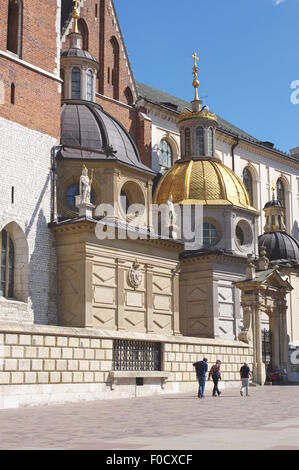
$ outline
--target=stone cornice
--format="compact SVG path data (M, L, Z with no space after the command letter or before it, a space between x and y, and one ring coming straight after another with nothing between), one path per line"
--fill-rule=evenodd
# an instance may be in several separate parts
M0 323L0 334L29 334L54 336L77 337L86 337L96 339L122 339L144 341L151 341L165 343L172 343L215 346L230 347L239 347L248 349L252 346L240 341L230 341L223 339L218 339L202 338L182 336L175 336L124 331L103 330L84 328L69 327L42 325L24 325L16 323Z

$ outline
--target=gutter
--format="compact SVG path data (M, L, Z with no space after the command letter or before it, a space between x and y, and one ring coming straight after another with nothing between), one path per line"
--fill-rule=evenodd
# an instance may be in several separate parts
M232 169L235 173L235 150L239 144L240 142L240 138L238 137L240 136L236 137L236 141L235 142L232 146L231 150L232 160Z

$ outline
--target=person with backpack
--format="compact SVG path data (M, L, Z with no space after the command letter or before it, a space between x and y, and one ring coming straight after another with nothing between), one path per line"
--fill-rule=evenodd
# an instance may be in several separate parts
M241 385L240 395L243 396L244 394L244 390L246 390L246 395L248 398L249 394L249 380L251 376L252 375L249 367L246 361L240 369L240 376L242 384Z
M198 394L198 398L203 399L205 398L204 393L205 392L206 374L208 370L208 362L207 358L202 358L204 359L193 364L195 368L197 377L199 384Z
M212 377L214 384L213 393L213 397L217 397L216 396L217 393L219 397L221 394L221 393L218 388L218 383L220 379L221 381L221 369L220 371L221 365L221 361L219 360L217 360L215 364L212 367L209 373L208 381Z

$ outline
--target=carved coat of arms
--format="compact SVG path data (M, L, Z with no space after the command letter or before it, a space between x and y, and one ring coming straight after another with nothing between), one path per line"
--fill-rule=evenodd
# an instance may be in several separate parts
M128 277L129 283L133 288L137 288L141 285L142 281L142 274L141 272L139 263L136 261L135 261L130 269L128 273Z

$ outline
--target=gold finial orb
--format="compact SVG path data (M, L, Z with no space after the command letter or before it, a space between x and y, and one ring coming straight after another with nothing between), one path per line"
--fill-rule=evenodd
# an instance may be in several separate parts
M79 11L80 0L73 0L73 1L74 6L72 16L74 20L74 32L77 33L79 32L78 27L78 19L80 18Z

